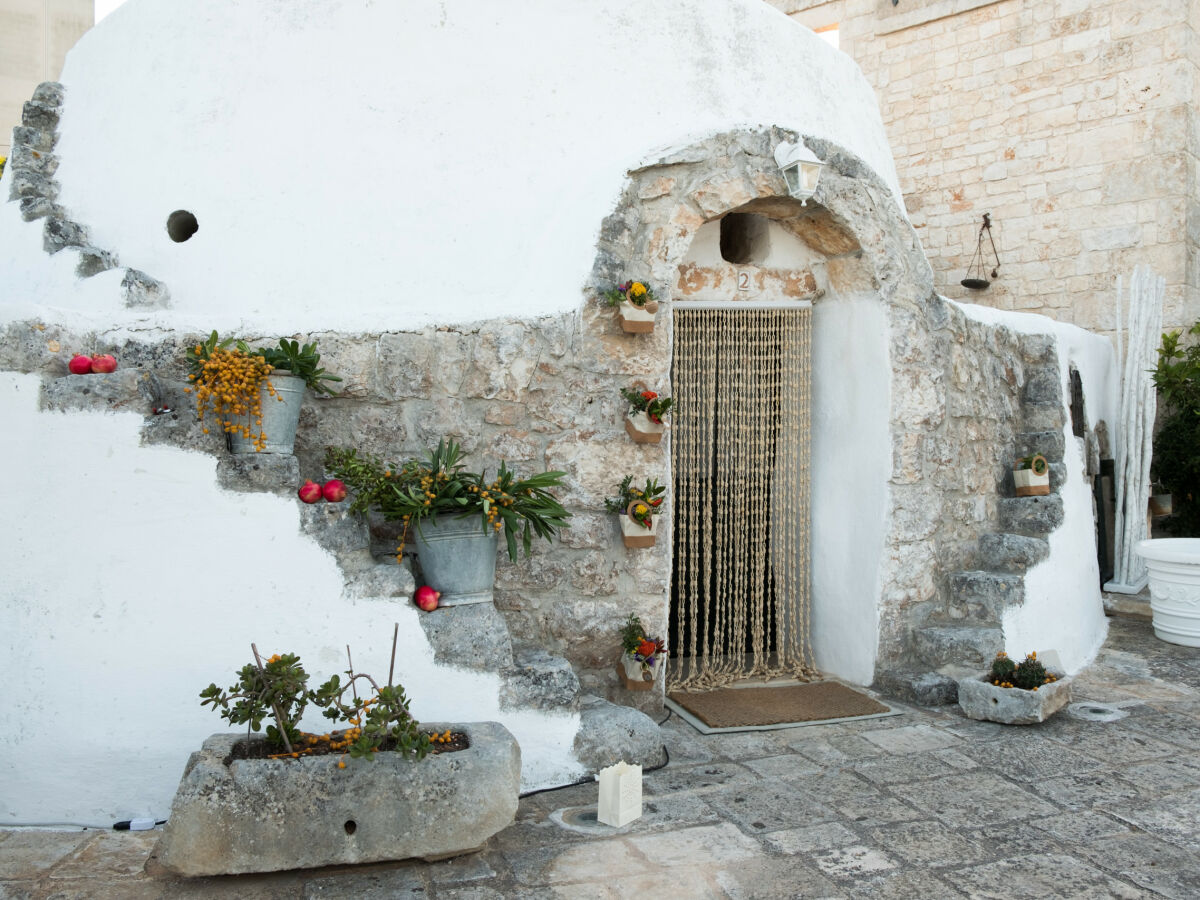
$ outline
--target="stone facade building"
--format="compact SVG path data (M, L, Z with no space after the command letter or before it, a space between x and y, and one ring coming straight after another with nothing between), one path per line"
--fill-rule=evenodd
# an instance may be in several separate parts
M876 90L910 218L933 268L937 290L946 296L1005 309L1037 312L1102 333L1115 329L1115 279L1146 263L1167 280L1163 327L1185 327L1200 318L1200 188L1196 187L1200 136L1196 107L1200 82L1200 4L1173 0L768 0L772 5L813 29L837 25L841 49L852 56ZM962 286L984 212L990 213L1000 260L999 277L987 290L971 291Z
M22 108L39 83L58 79L66 53L93 24L95 0L3 0L0 4L0 156L9 156L11 129L21 124Z

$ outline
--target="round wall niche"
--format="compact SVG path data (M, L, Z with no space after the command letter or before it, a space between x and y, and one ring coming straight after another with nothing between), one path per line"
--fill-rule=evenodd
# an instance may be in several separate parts
M172 241L180 243L186 241L198 231L198 221L194 214L186 210L176 210L168 216L166 226L168 234Z
M720 220L720 250L722 259L735 265L750 264L759 264L768 256L770 248L769 235L769 220L764 216L752 213L729 213Z

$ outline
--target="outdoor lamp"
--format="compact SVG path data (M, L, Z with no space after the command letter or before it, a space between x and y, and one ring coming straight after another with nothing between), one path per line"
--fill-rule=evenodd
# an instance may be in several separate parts
M800 200L804 204L815 192L820 174L824 164L813 152L803 145L784 142L778 145L773 155L785 179L790 196Z

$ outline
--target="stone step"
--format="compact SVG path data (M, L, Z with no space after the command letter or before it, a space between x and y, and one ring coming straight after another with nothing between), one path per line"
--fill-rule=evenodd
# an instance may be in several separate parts
M573 747L576 756L588 772L594 773L619 761L641 765L645 768L657 767L667 761L660 729L653 719L638 710L614 704L595 696L585 695L580 698L580 722Z
M542 648L524 648L514 652L514 665L501 671L500 703L503 710L521 707L552 711L573 711L579 707L580 682L569 662L563 658L554 656Z
M1035 432L1056 431L1061 432L1066 420L1064 409L1060 402L1036 402L1023 404L1021 408L1023 423L1026 432Z
M1027 536L1040 537L1047 535L1062 524L1064 516L1062 498L1057 493L1044 496L1001 498L998 502L998 508L1000 527L1006 532Z
M419 621L426 636L434 651L435 661L440 664L480 671L497 672L514 667L514 658L508 630L504 618L491 602L447 607L442 607L419 616Z
M991 533L982 535L979 540L978 560L980 568L998 572L1023 573L1031 566L1045 559L1049 553L1048 542L1039 538L1007 533Z
M1039 453L1052 463L1062 461L1065 447L1063 434L1061 430L1048 430L1044 431L1031 431L1018 433L1015 437L1014 456L1018 458Z
M948 676L936 671L891 669L879 673L871 687L885 696L924 706L940 706L954 704L957 700L957 679Z
M921 661L932 668L938 668L945 665L963 666L978 669L986 668L1003 647L1003 636L1000 627L960 625L925 625L914 633L916 651Z
M1003 572L972 570L953 573L949 578L949 606L947 612L948 618L999 624L1005 609L1023 604L1024 588L1023 576Z
M80 375L68 375L43 380L40 399L41 409L55 411L120 411L149 412L152 390L147 372L134 368L119 368L111 373L96 373Z

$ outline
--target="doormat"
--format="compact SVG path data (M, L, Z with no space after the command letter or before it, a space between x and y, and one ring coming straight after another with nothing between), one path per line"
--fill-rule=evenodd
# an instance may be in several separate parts
M900 711L836 680L769 687L728 687L705 692L690 693L681 691L669 693L665 704L703 733L775 729L899 715Z

